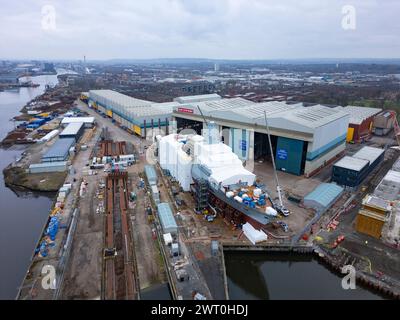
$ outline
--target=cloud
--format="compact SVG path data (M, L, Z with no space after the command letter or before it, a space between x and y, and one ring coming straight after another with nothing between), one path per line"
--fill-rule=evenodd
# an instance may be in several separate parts
M400 57L400 21L397 16L400 11L400 2L393 0L380 1L370 0L353 0L351 4L356 8L357 26L355 30L344 30L341 26L342 15L341 8L349 2L340 0L325 2L314 0L290 0L282 1L260 0L133 0L108 1L102 0L79 1L75 0L39 0L13 1L1 0L0 22L1 58L28 58L81 59L84 54L90 59L180 57L198 57L242 59L264 59L326 57ZM44 5L53 5L56 11L56 30L43 30L41 26L42 14L41 10Z

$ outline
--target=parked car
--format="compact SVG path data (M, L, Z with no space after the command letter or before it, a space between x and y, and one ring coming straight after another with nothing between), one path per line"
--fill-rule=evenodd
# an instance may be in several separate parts
M283 206L279 205L275 205L275 209L279 212L278 213L286 217L290 215L290 211L286 208Z
M287 224L285 222L281 221L277 221L277 223L281 226L284 231L284 232L288 232L289 228Z

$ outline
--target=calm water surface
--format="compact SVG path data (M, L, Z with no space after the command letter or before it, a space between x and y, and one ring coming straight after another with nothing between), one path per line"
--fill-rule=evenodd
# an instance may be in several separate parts
M320 299L334 300L339 299L350 299L355 300L362 299L371 300L384 299L378 294L359 286L354 290L343 290L341 286L341 279L340 275L332 272L323 265L318 262L312 255L306 255L282 253L249 253L225 252L225 259L227 274L229 294L231 299L262 299L266 300L287 299L292 299L296 300L301 299L311 300Z
M0 299L14 299L17 293L17 289L20 285L28 268L31 256L49 211L51 207L53 194L44 194L28 192L21 192L15 193L4 185L3 169L10 163L16 160L24 150L24 146L20 145L11 149L0 149L0 243L1 247L0 254ZM22 88L0 92L0 139L1 141L14 126L14 123L10 119L19 114L19 110L29 101L44 92L46 84L53 85L57 83L57 78L54 74L50 76L44 76L32 77L32 82L40 84L40 87L32 88Z

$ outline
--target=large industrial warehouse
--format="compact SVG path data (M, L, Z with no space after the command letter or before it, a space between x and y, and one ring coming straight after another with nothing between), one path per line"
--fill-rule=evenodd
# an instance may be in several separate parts
M110 90L90 90L89 95L89 105L128 130L142 137L153 137L159 134L168 134L171 127L175 130L192 129L199 135L205 126L205 121L213 120L217 126L223 142L231 147L242 161L267 160L271 159L268 138L268 132L264 114L266 112L268 127L270 132L272 148L278 169L292 174L310 176L326 165L336 160L344 152L350 115L339 108L331 108L320 105L305 107L302 103L290 104L283 102L271 102L257 103L241 98L223 98L217 94L213 94L179 97L175 98L173 102L157 103L138 99Z
M219 95L208 96L206 101L202 101L201 96L187 97L188 103L183 103L179 106L174 107L172 116L177 126L178 131L185 129L193 129L199 134L204 125L204 121L212 120L217 124L224 143L228 144L241 160L249 160L270 159L270 154L266 123L264 113L266 113L276 165L279 170L299 175L311 176L321 168L339 157L345 149L349 115L341 110L334 109L319 105L304 107L302 103L294 104L288 104L284 102L275 102L255 103L241 98L223 99Z
M90 90L89 95L89 105L122 126L142 137L151 136L162 133L168 133L168 128L173 106L181 104L177 102L157 103L138 99L110 90Z

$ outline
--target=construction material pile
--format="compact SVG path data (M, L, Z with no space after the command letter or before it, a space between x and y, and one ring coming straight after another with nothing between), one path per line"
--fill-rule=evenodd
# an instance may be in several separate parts
M227 198L232 198L236 201L245 205L251 208L256 209L262 210L264 212L268 215L273 216L277 216L277 212L272 206L271 202L267 193L260 188L254 186L250 186L246 188L231 189L225 193Z

